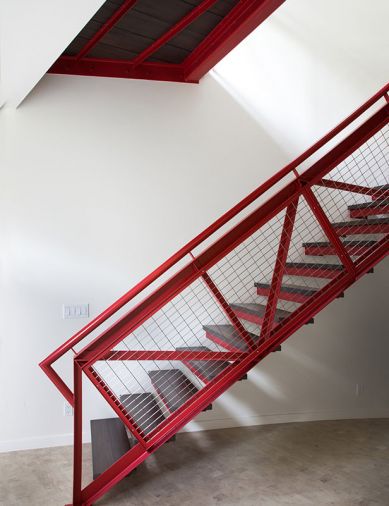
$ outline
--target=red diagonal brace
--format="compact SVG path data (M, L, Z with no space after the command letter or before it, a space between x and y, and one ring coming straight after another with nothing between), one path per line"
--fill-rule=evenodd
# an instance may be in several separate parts
M251 351L255 348L255 344L250 336L222 294L216 286L210 276L205 272L202 275L205 282L224 311L232 324L236 329L240 336L245 342Z
M286 210L282 232L281 234L277 257L275 263L271 285L263 322L261 330L261 338L265 339L269 336L272 329L283 278L284 272L289 250L298 204L298 199L289 204Z
M380 190L376 188L367 187L353 184L349 183L344 183L339 181L335 181L328 179L323 179L316 184L323 187L345 191L372 196L376 196L380 194ZM384 197L386 192L382 191Z
M125 0L124 2L106 22L102 26L97 32L85 45L79 52L76 56L76 60L80 59L88 53L100 40L120 19L126 12L131 9L136 2L136 0Z
M345 267L347 271L353 275L355 275L355 265L342 242L334 229L320 204L310 187L304 187L303 192L304 196L313 213L324 231L328 239L332 244L341 261Z
M184 29L186 27L194 21L214 4L215 4L217 0L203 0L199 5L192 10L186 15L177 23L172 27L168 31L155 41L148 47L132 60L133 65L135 66L143 62L171 39Z

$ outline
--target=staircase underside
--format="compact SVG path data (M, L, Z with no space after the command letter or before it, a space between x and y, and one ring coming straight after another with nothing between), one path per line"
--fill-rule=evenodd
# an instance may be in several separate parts
M281 5L286 0L163 0L107 0L48 71L52 73L128 78L184 82L197 82L227 54Z

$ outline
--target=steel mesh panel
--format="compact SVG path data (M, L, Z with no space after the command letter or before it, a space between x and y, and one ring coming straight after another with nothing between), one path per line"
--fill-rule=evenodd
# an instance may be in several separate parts
M327 175L325 179L334 182L333 188L314 186L314 192L325 212L345 246L350 255L357 257L364 253L380 239L389 232L388 207L384 204L389 202L389 186L387 194L384 187L389 185L389 126L386 125ZM355 185L365 188L370 189L370 193L358 193L354 191L348 191L344 185Z
M334 247L304 196L299 196L295 217L290 206L263 225L248 238L243 241L199 278L112 349L109 359L99 361L93 366L94 370L108 387L113 400L121 399L122 408L144 437L198 392L233 365L243 352L249 351L249 340L254 345L260 344L267 324L269 297L274 296L276 304L269 331L291 315L303 304L308 308L313 303L316 294L333 280L346 272ZM379 222L374 234L357 234L355 240L349 215L351 206L382 201L385 196L385 187L388 183L388 142L389 128L385 127L325 177L331 181L331 187L315 186L313 192L348 249L349 245L343 237L353 236L352 256L356 256L366 248L366 235L371 243L387 232L387 224ZM167 352L163 360L131 360L131 355L139 351L156 351ZM233 352L227 360L213 360L205 357L210 352ZM276 260L285 257L286 263L280 273L275 270ZM189 352L184 361L175 358L176 351ZM292 228L287 241L282 240L283 229ZM368 219L358 220L368 226L374 225L374 220ZM126 360L119 359L122 352L127 352ZM352 185L352 191L344 185Z
M284 210L249 238L217 264L209 271L212 278L221 290L224 296L235 308L234 303L257 304L266 307L273 277L275 261L279 252L285 248L280 240L286 214ZM292 313L299 307L300 303L292 300L287 300L283 298L287 293L291 294L290 299L294 298L293 294L302 292L313 294L305 296L304 301L308 300L317 291L325 286L332 278L317 277L317 267L341 266L338 258L307 258L304 253L303 243L325 239L324 233L304 198L300 197L293 229L291 241L287 255L287 268L282 277L281 293L277 303L281 319L288 316L281 311ZM246 329L254 333L261 333L261 322L256 323L245 319L240 316L241 320ZM288 274L288 267L292 273L291 264L305 264L301 270L301 275L293 274ZM268 286L268 293L264 295L259 295L255 286L259 284ZM287 286L288 292L282 290Z
M125 351L130 352L151 350L173 352L182 349L197 352L195 363L201 367L202 376L214 378L233 362L201 360L202 355L210 351L226 351L225 349L206 338L204 325L228 325L230 322L202 279L198 279L127 337L113 349L109 360L99 361L94 365L94 369L107 385L116 399L129 394L151 393L165 418L192 395L204 387L205 382L191 371L191 353L185 362L174 360L137 361L127 360L115 360L115 352ZM143 421L143 433L147 432L148 424L147 417L153 413L153 407L150 401L150 409L142 405ZM167 391L172 378L174 381L174 391L169 392L169 403L164 403L162 391ZM150 376L158 372L158 389ZM131 401L131 409L136 412L137 404ZM129 406L125 400L122 404L125 409ZM172 377L171 371L179 371ZM225 367L221 369L222 362Z

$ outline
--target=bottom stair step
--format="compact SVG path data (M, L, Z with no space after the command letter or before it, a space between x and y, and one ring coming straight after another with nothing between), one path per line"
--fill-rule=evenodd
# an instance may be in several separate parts
M126 432L125 426L119 418L111 418L107 419L103 419L91 420L92 461L93 467L93 479L95 479L113 464L126 453L130 450L131 445Z
M149 371L149 376L153 386L168 410L171 414L180 407L194 395L198 392L198 389L183 372L177 369L168 369L166 370L161 370ZM209 405L204 411L212 409L212 405Z

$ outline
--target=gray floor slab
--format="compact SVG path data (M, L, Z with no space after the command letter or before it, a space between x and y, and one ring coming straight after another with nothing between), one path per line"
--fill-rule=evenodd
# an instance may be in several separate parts
M389 420L352 420L285 424L221 430L178 435L176 442L166 445L139 468L137 473L125 479L96 504L118 506L212 506L216 505L269 506L389 506ZM0 506L62 506L70 500L71 483L72 451L70 447L0 454ZM90 446L85 445L85 478L91 477Z

